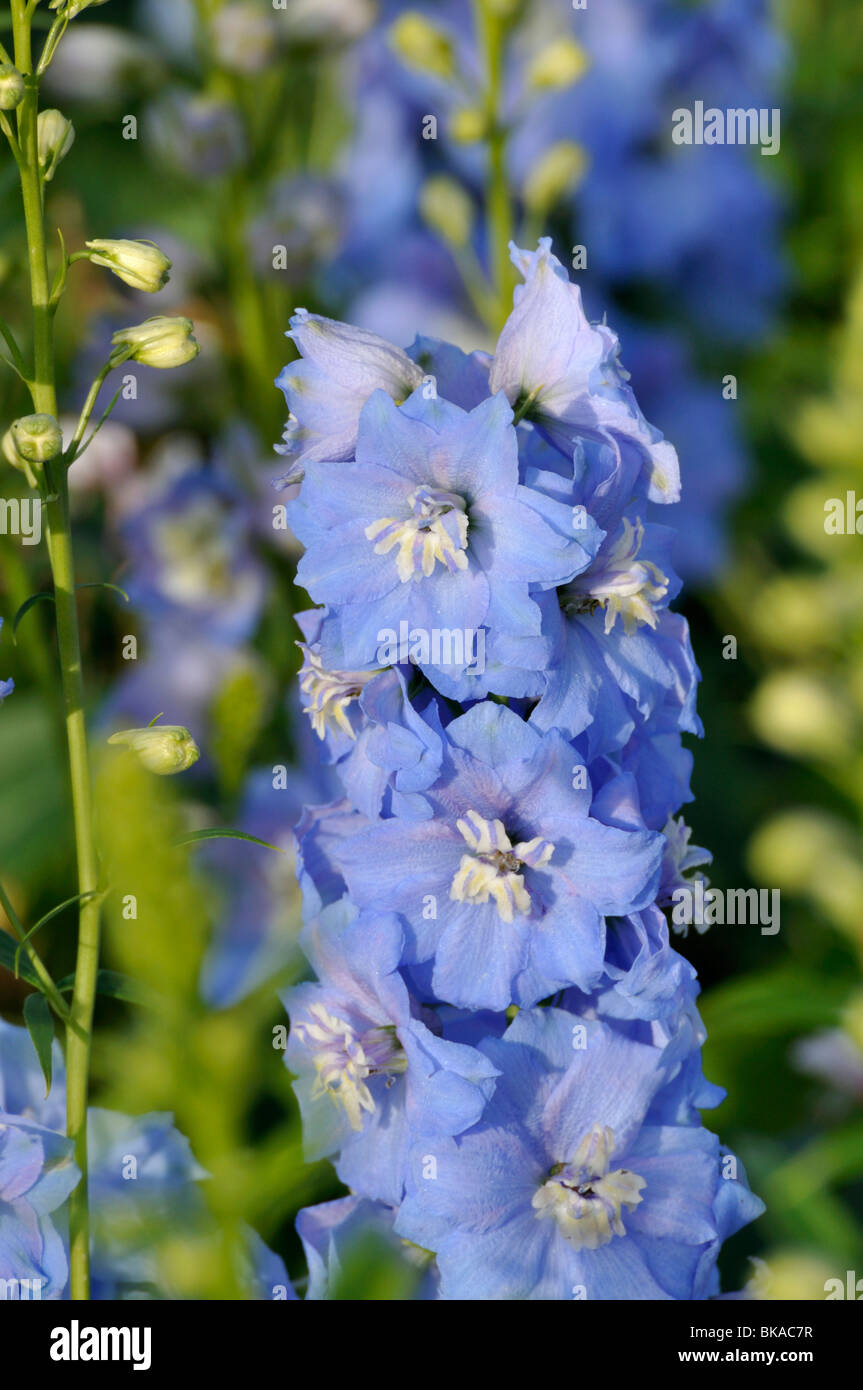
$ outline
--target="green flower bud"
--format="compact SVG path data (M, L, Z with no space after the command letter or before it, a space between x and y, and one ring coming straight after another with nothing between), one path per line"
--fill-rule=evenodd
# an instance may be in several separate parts
M397 56L406 64L421 71L448 79L454 75L455 67L453 46L447 34L429 21L420 13L408 10L389 29L389 41Z
M68 152L75 138L75 133L71 122L57 109L48 109L39 113L37 127L39 164L46 182L52 180L59 164Z
M528 176L523 191L524 201L531 211L544 213L567 194L573 191L583 176L587 166L587 157L583 147L573 141L560 141L548 148Z
M21 73L13 66L9 64L0 64L0 110L13 110L22 102L25 92L25 82Z
M172 263L156 245L145 241L93 239L84 243L90 252L89 260L95 265L106 267L132 288L150 293L160 290L168 280Z
M198 760L200 752L188 729L181 726L164 725L120 731L109 737L108 744L126 746L149 772L159 775L172 775L186 770Z
M477 108L464 107L454 112L450 120L450 135L457 143L473 143L481 140L487 135L487 122L484 113Z
M445 175L436 175L427 180L422 189L420 197L420 210L425 221L445 242L456 247L464 247L469 240L474 223L474 208L470 196L459 183Z
M128 359L156 368L165 369L181 366L194 359L200 350L193 333L193 324L188 318L156 316L136 326L118 330L112 337L114 356L118 361Z
M28 484L34 490L38 488L38 481L35 471L29 462L21 456L17 449L11 427L5 433L0 441L0 451L8 463L16 470L24 473Z
M532 88L542 90L560 90L572 85L583 76L590 64L585 50L571 37L562 37L539 50L530 65L527 77L528 83Z
M63 446L62 432L58 423L54 417L48 414L34 414L17 419L11 426L11 433L15 448L22 459L30 463L43 463L55 457L62 452Z

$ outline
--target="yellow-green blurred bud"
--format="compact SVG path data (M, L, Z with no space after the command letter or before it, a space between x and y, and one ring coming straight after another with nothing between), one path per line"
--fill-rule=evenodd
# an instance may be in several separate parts
M535 89L563 89L575 83L584 75L590 64L587 52L571 37L562 37L546 46L536 54L528 68L527 78L529 85Z
M470 196L460 184L447 175L437 175L430 178L423 186L420 197L420 210L425 221L445 242L456 247L463 247L469 242L474 222L474 208Z
M759 826L748 846L747 861L757 881L775 884L783 890L802 892L809 886L820 862L830 853L837 840L837 832L840 828L835 818L822 811L806 808L796 808L778 814Z
M408 66L448 79L456 73L453 46L447 34L429 21L420 12L408 11L392 24L389 31L389 42L397 56Z
M18 419L11 425L11 433L15 448L22 459L30 463L43 463L55 457L62 452L63 444L62 432L56 419L48 414L32 414Z
M171 775L185 771L199 759L200 753L196 743L187 729L181 726L165 725L119 731L108 738L108 744L125 746L134 753L147 770L158 775Z
M769 1253L766 1261L758 1261L758 1273L747 1287L747 1292L758 1301L824 1301L826 1284L837 1272L822 1256L806 1251L782 1250Z
M112 337L113 357L118 361L130 359L155 368L166 369L184 365L196 357L200 349L195 339L191 320L181 317L154 316L139 325L118 330Z
M25 92L25 84L23 76L12 64L0 64L0 110L13 110L22 102Z
M89 260L95 265L106 267L132 288L150 293L160 290L168 280L172 262L157 246L146 241L93 239L84 243L90 252Z
M827 759L844 757L854 738L853 720L850 709L840 694L822 676L800 669L773 672L757 688L751 707L752 722L760 737L771 746L793 756L807 755Z
M485 115L479 108L464 107L454 112L450 120L450 136L459 143L473 143L481 140L487 135L487 124Z
M21 456L16 447L11 427L5 433L0 441L0 451L8 463L16 470L24 473L28 484L32 489L38 489L38 480L33 466Z
M574 191L583 176L587 166L587 156L582 146L572 141L562 141L553 145L546 151L528 177L523 190L524 199L528 208L536 212L544 211L552 207L567 194Z
M38 152L39 164L46 182L52 180L59 164L68 152L75 138L75 133L72 124L58 109L48 109L39 113L37 126Z

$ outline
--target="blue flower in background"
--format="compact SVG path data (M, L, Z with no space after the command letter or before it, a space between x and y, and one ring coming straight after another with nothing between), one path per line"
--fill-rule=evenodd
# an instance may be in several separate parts
M213 881L224 890L224 901L204 963L201 984L202 995L213 1006L224 1009L297 962L302 900L296 877L296 842L294 831L304 803L313 802L335 790L335 779L327 769L311 766L309 773L287 768L253 770L246 781L236 828L282 851L231 841L201 850Z
M79 1180L79 1171L74 1163L72 1142L57 1133L21 1116L0 1110L0 1280L9 1281L4 1287L18 1287L18 1296L55 1299L60 1297L68 1276L68 1262L64 1240L55 1222L66 1199ZM27 1281L27 1291L21 1292L21 1281Z
M89 1182L93 1295L98 1300L171 1297L158 1256L159 1237L184 1231L207 1235L209 1219L198 1182L208 1176L193 1157L188 1141L175 1129L172 1116L157 1113L134 1117L94 1107L88 1111ZM67 1295L68 1261L62 1207L79 1180L71 1142L65 1136L65 1069L58 1042L53 1045L53 1084L46 1099L42 1073L28 1033L0 1019L0 1279L40 1279L42 1299ZM266 1248L255 1232L244 1227L240 1247L241 1275L256 1298L295 1297L281 1260Z
M183 620L197 637L235 644L250 636L258 619L266 590L263 569L249 547L250 517L240 495L231 482L212 469L195 469L168 480L157 496L125 521L121 536L133 570L126 586L132 603L157 621Z
M648 905L656 892L663 842L649 831L626 831L605 825L589 816L590 789L578 789L574 751L557 731L541 736L511 710L486 701L449 724L441 779L425 793L435 815L431 822L383 821L334 845L333 856L342 869L351 897L362 907L398 912L408 928L406 960L419 963L435 958L432 985L437 997L462 1007L504 1009L512 1002L529 1005L572 982L591 990L602 976L605 942L605 915L623 915Z
M704 1299L718 1292L716 1257L721 1241L764 1209L745 1185L734 1160L724 1165L718 1139L700 1126L669 1123L663 1113L663 1089L671 1082L672 1062L663 1049L637 1043L602 1025L553 1008L519 1013L502 1040L491 1039L481 1046L501 1072L481 1125L460 1138L417 1146L408 1191L395 1228L413 1242L436 1253L443 1299L654 1300Z

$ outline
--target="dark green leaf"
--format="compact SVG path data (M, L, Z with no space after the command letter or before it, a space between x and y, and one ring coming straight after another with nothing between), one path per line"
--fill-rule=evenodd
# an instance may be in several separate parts
M12 632L14 637L23 618L30 609L36 604L41 601L47 601L54 602L54 594L44 591L32 595L20 606L12 622Z
M24 1002L23 1015L46 1082L46 1097L50 1093L52 1078L52 1049L54 1037L54 1024L52 1012L45 997L40 993L35 993L28 996Z
M14 975L17 950L17 943L6 933L0 930L0 966L5 968ZM38 979L28 961L24 960L21 964L19 972L20 977L28 983L40 988Z
M130 601L127 593L120 587L112 583L104 581L98 581L96 582L90 582L76 585L76 590L99 588L105 588L117 593L128 603Z
M153 1005L153 994L138 982L127 976L111 970L103 969L98 972L97 981L97 994L104 996L143 1006ZM75 978L74 974L70 974L58 983L58 988L61 992L70 991L74 988Z

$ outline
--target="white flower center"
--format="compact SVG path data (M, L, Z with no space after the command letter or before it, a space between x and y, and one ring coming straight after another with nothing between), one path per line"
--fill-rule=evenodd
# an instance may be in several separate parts
M355 735L347 714L348 707L361 695L364 687L379 671L328 670L322 664L319 653L305 644L297 643L305 657L299 679L301 691L308 701L303 707L303 712L309 716L314 731L320 739L324 738L328 727L334 730L339 729L354 739Z
M521 871L524 866L538 870L550 861L555 848L552 843L540 837L513 845L500 819L487 820L471 809L464 818L457 821L457 826L472 852L463 856L450 888L450 899L484 905L492 898L502 921L512 922L515 912L526 915L530 912L531 902Z
M632 1211L642 1200L641 1191L646 1185L645 1180L631 1171L620 1168L609 1171L614 1142L613 1130L597 1123L586 1135L569 1163L555 1166L550 1176L534 1195L532 1203L537 1217L554 1219L563 1237L577 1249L596 1249L609 1243L615 1235L623 1237L626 1233L622 1218L623 1210Z
M368 540L376 540L375 553L384 555L397 546L396 567L400 580L405 583L418 574L424 577L430 577L438 561L451 573L466 569L468 564L466 550L469 520L464 499L459 495L422 485L407 497L413 515L403 519L389 517L373 522L364 529Z
M641 521L634 524L624 519L622 534L596 569L589 570L574 580L564 592L564 608L573 613L593 612L597 607L605 610L605 632L610 633L619 614L627 635L631 635L640 623L654 628L659 620L655 608L668 592L668 579L653 562L637 559L643 541L644 529Z
M394 1027L373 1028L361 1034L348 1022L329 1013L322 1003L311 1005L308 1018L296 1025L296 1031L303 1044L313 1051L317 1080L312 1095L316 1097L328 1094L336 1104L342 1104L353 1130L362 1129L362 1112L373 1113L376 1107L366 1082L370 1076L382 1074L394 1075L407 1069L407 1059L396 1037Z

